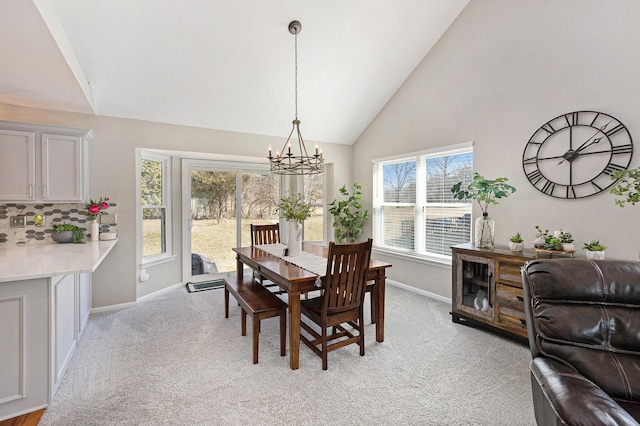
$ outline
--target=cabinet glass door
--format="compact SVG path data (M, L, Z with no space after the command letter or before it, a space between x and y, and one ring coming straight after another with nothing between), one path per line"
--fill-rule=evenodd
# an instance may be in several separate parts
M493 319L494 283L494 272L493 263L490 259L461 255L457 264L458 269L457 273L458 277L457 300L457 308L467 313L477 317L489 319Z

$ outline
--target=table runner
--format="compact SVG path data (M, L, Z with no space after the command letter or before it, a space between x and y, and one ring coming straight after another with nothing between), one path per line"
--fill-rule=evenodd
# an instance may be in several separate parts
M327 262L327 258L303 251L299 256L284 256L284 250L288 247L284 244L280 243L272 244L255 245L254 247L262 250L270 254L308 271L317 275L316 286L321 286L320 277L326 275Z

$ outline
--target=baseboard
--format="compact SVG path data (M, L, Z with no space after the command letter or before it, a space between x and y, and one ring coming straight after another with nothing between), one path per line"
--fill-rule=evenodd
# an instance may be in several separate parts
M156 291L141 297L137 298L137 302L140 303L172 290L178 287L184 286L184 284L182 283L177 283Z
M137 302L127 302L129 303L125 303L100 307L94 308L91 309L91 314L107 312L116 311L129 308L137 305Z
M452 299L430 292L411 286L397 282L387 279L386 283L415 293L434 299L440 301L450 304L452 303Z
M91 314L115 311L125 309L137 305L137 303L145 301L184 285L183 283L178 283L144 296L138 298L136 302L132 302L101 307L91 309ZM387 279L386 284L392 285L424 296L450 304L452 303L452 300L443 296L414 287Z

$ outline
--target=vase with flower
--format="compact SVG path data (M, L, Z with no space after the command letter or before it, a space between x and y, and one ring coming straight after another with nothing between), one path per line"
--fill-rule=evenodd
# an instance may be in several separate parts
M90 241L99 241L99 225L97 221L98 215L103 214L109 207L109 197L101 197L98 201L90 200L86 207L87 211L86 215L91 219L90 226Z

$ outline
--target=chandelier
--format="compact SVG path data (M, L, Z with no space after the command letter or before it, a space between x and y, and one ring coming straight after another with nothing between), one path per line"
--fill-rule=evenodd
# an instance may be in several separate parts
M301 29L301 23L298 21L292 21L288 27L289 32L295 36L295 117L291 131L281 151L277 151L274 157L270 145L268 158L270 162L270 171L275 174L286 175L309 175L322 173L324 160L322 155L322 151L318 149L318 145L315 146L315 153L309 156L299 128L300 122L298 119L298 85L297 36ZM291 146L291 137L296 131L299 151L299 155L293 154Z

